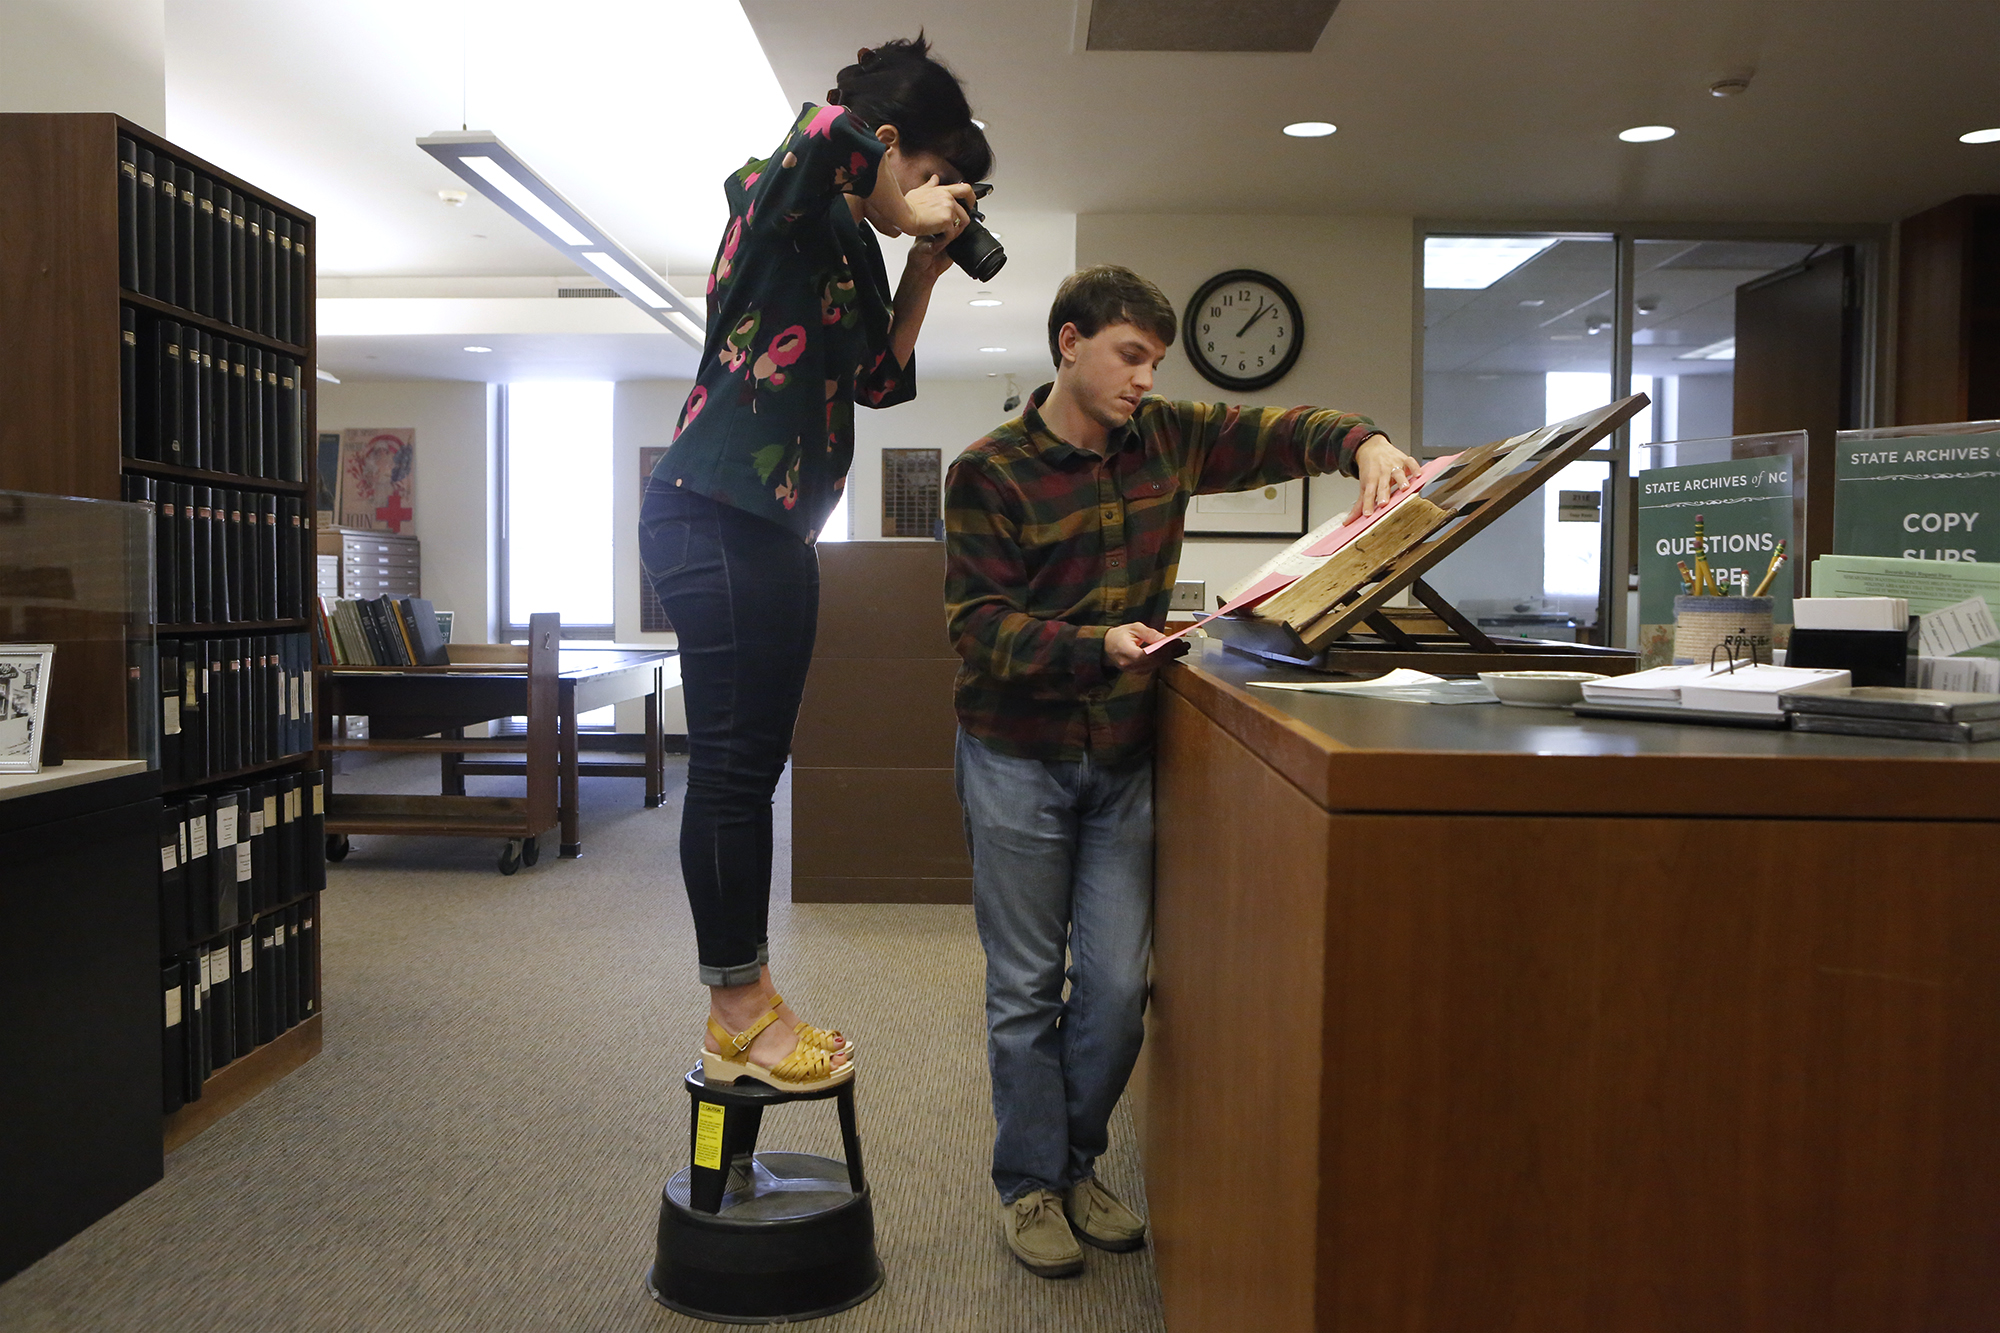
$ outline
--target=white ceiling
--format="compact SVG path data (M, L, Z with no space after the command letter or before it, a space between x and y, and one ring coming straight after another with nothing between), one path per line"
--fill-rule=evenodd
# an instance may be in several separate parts
M553 274L563 261L478 196L454 210L435 195L460 183L413 146L417 136L462 123L493 130L645 260L676 275L705 271L723 220L721 177L777 140L798 100L818 99L857 46L923 28L964 79L1000 158L989 214L1013 258L994 286L1001 308L970 309L971 281L954 274L940 288L918 357L929 376L1044 373L1041 321L1049 291L1072 264L1076 212L1350 212L1456 219L1885 222L1965 192L2000 192L2000 145L1962 146L1959 132L2000 123L2000 2L1953 0L1343 0L1314 53L1298 55L1081 52L1089 1L744 0L603 0L578 8L505 0L343 0L340 5L168 0L168 134L319 217L321 273L388 278ZM321 353L343 376L686 375L691 354L671 335L632 330L566 334L557 327L484 337L496 350L475 367L456 333L325 337ZM1681 130L1665 143L1623 145L1616 130L1655 121ZM1338 123L1330 139L1288 140L1277 128L1299 118ZM1744 96L1713 98L1707 83L1736 72L1754 76Z

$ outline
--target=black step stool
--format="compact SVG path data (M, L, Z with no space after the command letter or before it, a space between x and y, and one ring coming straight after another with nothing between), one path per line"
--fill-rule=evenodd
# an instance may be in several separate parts
M674 1175L663 1190L655 1262L646 1277L647 1291L661 1305L696 1318L729 1323L781 1323L821 1317L856 1306L880 1290L884 1273L875 1251L871 1198L865 1181L853 1102L854 1080L811 1093L787 1093L753 1080L709 1086L698 1064L683 1079L689 1095L691 1164ZM846 1162L809 1154L755 1151L764 1110L772 1105L830 1099L836 1100Z

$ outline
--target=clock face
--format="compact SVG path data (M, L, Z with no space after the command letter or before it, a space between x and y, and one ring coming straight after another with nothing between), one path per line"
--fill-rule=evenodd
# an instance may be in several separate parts
M1191 361L1204 377L1222 387L1241 390L1258 389L1274 383L1291 369L1302 346L1302 322L1297 301L1282 283L1268 275L1245 269L1220 274L1203 285L1185 310L1182 341Z

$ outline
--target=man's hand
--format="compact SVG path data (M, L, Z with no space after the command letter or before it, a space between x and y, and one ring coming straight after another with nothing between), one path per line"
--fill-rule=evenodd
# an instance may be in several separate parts
M1386 436L1374 435L1365 440L1356 450L1357 472L1360 484L1360 497L1343 522L1372 513L1386 503L1398 487L1421 469L1416 461L1396 447Z
M1152 671L1171 658L1163 651L1161 655L1148 656L1144 650L1147 645L1159 641L1168 636L1146 624L1134 622L1118 626L1109 631L1104 640L1104 656L1111 665L1122 671Z

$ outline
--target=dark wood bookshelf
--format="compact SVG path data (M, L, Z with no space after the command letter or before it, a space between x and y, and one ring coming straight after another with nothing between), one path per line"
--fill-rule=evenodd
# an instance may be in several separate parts
M210 775L188 782L163 785L163 793L169 795L195 791L204 787L233 782L249 777L282 771L314 758L313 752L308 751L280 757L263 763Z
M0 117L0 302L15 333L0 364L0 489L121 502L127 475L304 498L302 589L308 599L313 588L315 506L317 366L315 285L316 225L311 213L127 120L109 113L6 113ZM302 481L287 481L130 458L121 454L121 317L128 310L147 322L157 315L298 362ZM271 336L124 287L120 270L119 139L123 137L287 218L306 254L304 277L290 292L302 342ZM52 637L70 670L57 669L48 700L48 726L72 758L125 758L140 727L157 726L157 716L133 717L124 656L100 662ZM198 1100L165 1118L165 1144L176 1147L318 1052L322 1020L319 1011L278 1038L213 1073ZM157 625L163 636L310 633L309 619ZM272 773L314 771L317 758L308 751L164 789L166 797ZM156 954L143 984L157 988ZM152 1022L158 1023L158 991L153 989Z
M228 637L234 635L279 632L301 632L310 628L310 621L303 619L281 619L275 620L240 621L207 623L160 624L155 626L156 635L196 635L210 637Z
M305 494L311 482L297 482L188 467L156 461L125 457L124 471L161 479L223 486L231 489L266 491L296 495Z
M247 329L184 307L121 288L120 299L127 304L172 318L183 324L192 324L207 331L239 341L252 343L304 359L308 354L307 348Z

